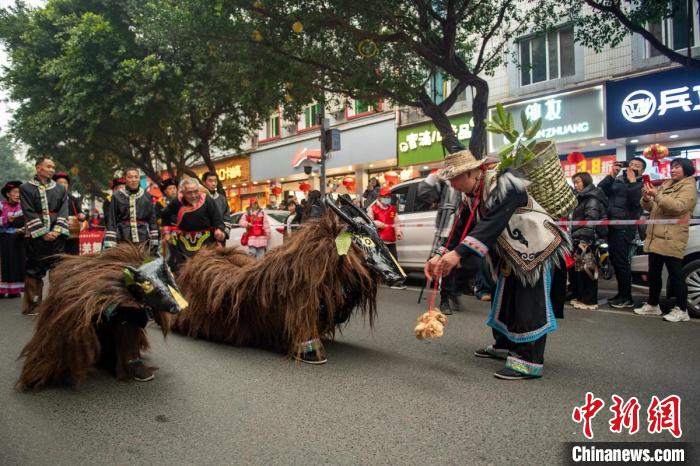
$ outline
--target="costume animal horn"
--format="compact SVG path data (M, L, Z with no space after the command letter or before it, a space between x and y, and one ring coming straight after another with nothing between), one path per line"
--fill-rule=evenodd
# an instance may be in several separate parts
M372 226L376 227L374 223L365 210L359 208L345 197L341 196L339 201L350 208L366 221L367 224Z
M350 217L340 209L338 208L333 200L330 195L326 195L324 200L326 205L330 208L343 220L349 225L354 227L358 226L354 219Z

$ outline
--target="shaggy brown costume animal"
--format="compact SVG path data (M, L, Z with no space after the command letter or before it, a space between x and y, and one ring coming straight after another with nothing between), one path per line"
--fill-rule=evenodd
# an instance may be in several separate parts
M363 252L354 244L346 255L339 255L335 239L345 229L330 212L326 216L303 227L281 246L268 252L261 261L256 261L239 249L203 249L181 268L177 281L190 306L180 314L174 323L174 330L187 335L238 346L253 346L271 348L298 356L301 351L299 344L318 338L333 338L340 324L347 322L356 307L373 327L376 309L377 278L371 274L363 262Z
M148 256L146 247L138 247L131 244L123 244L97 254L77 256L62 255L59 263L51 274L51 293L37 308L38 314L34 336L21 352L20 358L26 358L17 386L21 390L40 387L50 383L69 383L78 387L102 357L108 356L117 365L109 368L114 370L118 379L123 380L129 378L128 361L139 357L139 350L147 350L149 345L145 329L132 325L103 325L104 316L103 311L118 306L119 311L127 315L142 312L143 304L127 288L124 281L124 271L127 266L137 268L142 265ZM170 327L170 313L154 311L153 318L160 325L165 337Z

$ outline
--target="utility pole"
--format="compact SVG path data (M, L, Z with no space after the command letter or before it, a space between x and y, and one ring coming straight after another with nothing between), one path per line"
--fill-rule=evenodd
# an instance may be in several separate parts
M322 196L325 196L326 192L326 157L325 136L326 130L325 107L325 95L323 91L319 100L320 110L318 117L320 121L320 152L321 156L320 167L320 191Z

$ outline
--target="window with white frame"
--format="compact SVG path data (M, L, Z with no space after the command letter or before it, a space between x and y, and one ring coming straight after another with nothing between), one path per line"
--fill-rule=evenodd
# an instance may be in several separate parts
M280 136L280 114L276 113L269 118L265 127L265 139L271 139L276 138Z
M680 7L674 11L671 17L658 22L649 24L648 29L654 36L666 46L674 50L679 51L686 50L689 44L692 48L700 43L700 20L697 8L697 4L694 0L691 4L692 8L692 14L689 20L687 2L680 2ZM653 57L663 55L656 49L647 42L647 57ZM690 35L688 29L692 22L693 29Z
M301 130L307 129L319 126L318 118L320 114L321 109L320 104L316 103L305 107L303 112L300 116L298 123L298 129Z
M375 112L381 110L381 101L375 101L373 102L360 100L356 99L352 99L349 103L346 111L349 118L359 115Z
M522 39L517 42L520 68L520 85L525 86L536 83L575 75L575 61L573 27L565 26L552 31Z
M262 129L259 133L259 140L262 141L278 138L281 136L280 130L281 118L280 111L270 116Z

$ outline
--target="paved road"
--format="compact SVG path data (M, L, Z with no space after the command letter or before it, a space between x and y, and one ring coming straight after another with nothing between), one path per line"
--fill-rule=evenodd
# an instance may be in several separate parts
M594 421L596 440L622 441L673 440L668 432L653 436L643 431L633 437L607 432L610 395L637 396L642 404L642 431L646 425L645 411L651 396L675 393L682 397L683 439L697 439L700 435L699 321L676 324L628 313L569 310L559 330L548 339L544 379L533 381L503 382L491 376L500 363L472 357L472 350L489 341L490 332L484 325L488 306L466 297L470 311L452 316L444 338L428 342L417 341L412 334L413 322L422 309L416 305L416 291L380 290L379 320L373 332L360 321L353 321L329 349L329 364L317 367L296 364L268 351L224 346L172 335L166 341L153 329L152 362L162 367L151 383L118 383L105 373L94 375L81 389L53 388L25 395L11 389L20 369L15 359L32 331L32 320L19 314L17 301L0 300L0 464L8 464L484 464L556 464L564 461L562 442L582 440L581 428L570 420L573 407L581 404L587 390L608 403Z

